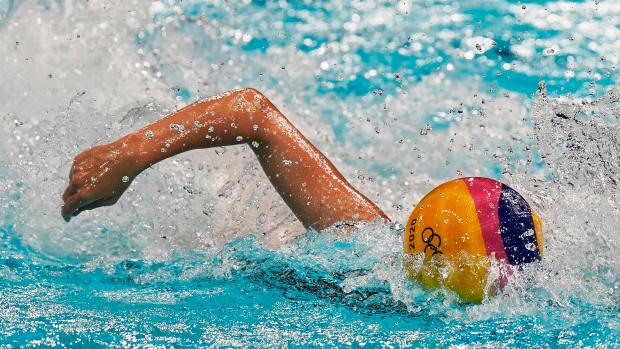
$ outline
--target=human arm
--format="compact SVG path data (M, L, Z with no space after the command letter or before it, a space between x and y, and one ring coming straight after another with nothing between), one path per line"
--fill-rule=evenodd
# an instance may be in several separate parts
M372 220L376 218L389 219L376 205L349 184L328 159L304 137L268 99L255 89L248 88L216 95L192 104L138 131L111 143L97 146L76 156L70 175L69 184L63 195L62 214L66 221L83 211L114 204L138 174L155 163L188 150L240 144L249 144L270 181L289 207L306 228L321 230L339 221Z

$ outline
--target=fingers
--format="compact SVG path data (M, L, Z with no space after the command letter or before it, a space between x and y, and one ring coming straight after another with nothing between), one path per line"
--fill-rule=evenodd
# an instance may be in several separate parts
M89 204L83 206L79 208L74 212L71 215L74 217L85 211L86 211L101 207L114 205L118 200L117 198L109 198L107 199L100 199L93 202Z
M95 197L89 197L78 191L78 192L71 196L66 199L61 209L61 213L65 221L69 222L72 216L83 207L87 206L101 198Z

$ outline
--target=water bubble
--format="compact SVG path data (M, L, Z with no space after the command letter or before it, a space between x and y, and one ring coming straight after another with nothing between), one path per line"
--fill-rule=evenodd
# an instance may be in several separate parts
M258 130L259 126L255 124L254 126L253 124L253 129L254 131Z
M237 136L236 139L237 142L241 142L243 139L243 137L241 136Z
M288 166L292 165L292 161L290 160L283 160L282 163L287 166Z
M122 178L122 182L127 183L129 181L129 177L127 176L123 176Z
M218 155L223 155L221 154L225 153L226 149L223 147L218 147L216 148L215 149L215 153Z
M152 139L154 137L154 133L150 130L147 130L145 133L145 134L148 139Z

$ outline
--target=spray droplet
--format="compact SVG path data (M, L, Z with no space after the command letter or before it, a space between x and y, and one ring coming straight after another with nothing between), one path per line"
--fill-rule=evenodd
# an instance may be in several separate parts
M259 126L258 128L258 125L254 124L256 125L253 125L253 130L256 130L254 131L258 130Z
M237 125L235 123L231 123L230 126L234 128L237 128Z
M243 139L243 137L241 136L237 136L236 139L237 142L241 142Z
M383 94L383 91L379 89L375 89L374 91L374 95L377 96L379 96Z
M215 152L217 155L221 155L222 154L226 152L224 151L226 151L224 147L217 147L216 149L215 147Z
M154 137L154 133L150 130L147 130L145 134L148 139L152 139Z
M165 148L161 148L161 152L163 153L167 151L166 150Z
M254 141L251 143L254 148L258 148L259 147L259 143L256 141Z
M214 131L214 127L212 126L210 126L208 130L208 132L213 132Z
M283 160L282 163L287 166L290 166L292 163L292 161L290 160Z
M129 181L129 177L127 176L123 176L122 178L122 182L127 183Z

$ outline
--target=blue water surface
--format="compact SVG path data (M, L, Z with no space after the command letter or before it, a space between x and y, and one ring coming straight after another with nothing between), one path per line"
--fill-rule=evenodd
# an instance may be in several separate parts
M376 347L473 348L619 348L618 240L617 97L609 92L617 83L620 6L613 1L309 1L220 1L176 0L136 2L22 1L0 0L1 61L7 65L0 83L3 137L0 174L2 214L0 218L0 347L11 348ZM207 208L192 212L201 196L211 206L221 206L241 180L212 199L205 192L189 190L218 163L175 163L181 170L158 168L144 175L118 211L100 211L68 226L57 212L70 158L85 148L111 139L167 112L214 93L246 86L259 88L287 112L360 190L398 221L405 220L412 203L438 182L462 175L483 175L507 181L527 194L545 221L546 254L541 264L527 271L505 292L478 305L465 303L446 290L425 291L405 278L402 266L401 230L397 225L373 222L346 236L311 231L275 245L264 242L260 229L244 228L244 213L229 218L236 223L218 231L210 228ZM50 39L38 25L60 28ZM561 117L572 111L584 117ZM287 208L260 208L267 213Z

